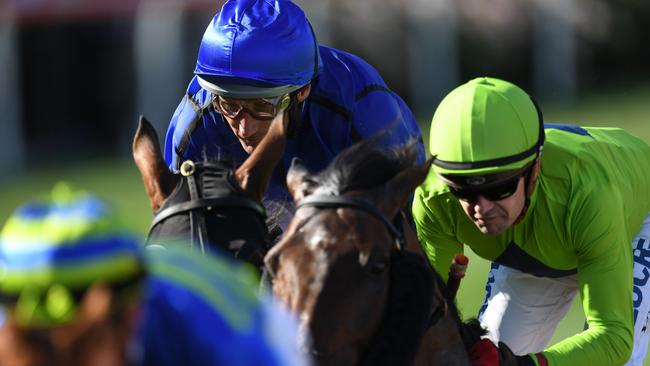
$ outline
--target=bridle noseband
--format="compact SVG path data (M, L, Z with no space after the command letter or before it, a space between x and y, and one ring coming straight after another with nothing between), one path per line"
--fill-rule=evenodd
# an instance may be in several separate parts
M386 218L384 214L379 211L375 206L362 199L343 196L317 195L311 195L301 200L296 206L295 210L305 207L332 208L346 207L361 210L372 215L384 223L385 226L395 241L398 250L402 250L405 245L405 239L402 231L398 230L392 222Z
M231 181L232 177L232 169L224 167L220 164L204 163L195 163L187 159L180 167L180 174L186 178L190 196L190 200L172 205L156 213L147 236L147 243L154 227L170 217L182 213L188 213L190 218L190 244L193 248L197 243L201 251L204 254L207 241L207 230L205 220L205 212L214 208L241 208L250 210L264 218L266 217L265 209L261 204L238 194ZM206 169L202 169L201 173L196 176L197 168L213 168L210 172L213 185L225 187L225 191L206 196L205 184L201 190L196 180L201 178L207 173Z

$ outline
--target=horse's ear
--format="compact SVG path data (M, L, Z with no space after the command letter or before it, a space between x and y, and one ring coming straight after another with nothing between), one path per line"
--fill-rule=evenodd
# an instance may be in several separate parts
M405 169L388 182L384 187L383 192L383 197L380 198L381 205L388 217L394 217L397 213L408 201L412 193L425 179L432 163L432 159L430 159L423 164L418 165Z
M140 116L139 124L134 137L132 149L134 161L142 176L145 188L150 200L152 209L155 210L159 209L163 202L171 193L174 189L177 183L178 177L169 171L163 159L157 133L152 125L144 116Z
M306 196L310 195L316 187L316 185L308 171L299 158L293 158L292 162L287 174L287 187L295 203L299 202Z

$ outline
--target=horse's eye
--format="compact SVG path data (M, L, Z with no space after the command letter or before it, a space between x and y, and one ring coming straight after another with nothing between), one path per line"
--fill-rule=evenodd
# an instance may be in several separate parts
M381 274L385 271L388 266L388 265L387 261L377 261L373 263L372 263L369 269L371 274L377 275Z

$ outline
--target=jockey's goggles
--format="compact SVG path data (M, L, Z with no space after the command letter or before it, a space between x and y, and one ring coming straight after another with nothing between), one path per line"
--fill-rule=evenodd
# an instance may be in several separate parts
M503 172L481 176L466 176L444 175L438 175L442 181L446 183L451 193L460 200L468 202L477 202L480 196L491 201L499 201L507 198L513 195L518 189L519 178L530 173L534 163L532 163L514 171Z
M244 111L256 119L265 120L273 119L279 112L287 108L290 104L291 99L290 94L285 94L277 97L253 99L243 99L227 98L217 95L214 96L212 102L217 112L229 118L236 118Z
M516 192L518 187L519 177L517 177L509 181L490 188L476 190L474 189L466 189L449 186L451 193L459 199L468 202L477 202L479 195L490 201L499 201L507 198L511 196Z

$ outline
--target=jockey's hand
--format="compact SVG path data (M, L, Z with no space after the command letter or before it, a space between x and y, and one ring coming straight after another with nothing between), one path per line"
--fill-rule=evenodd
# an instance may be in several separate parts
M474 344L469 350L469 354L473 366L534 366L536 365L532 358L532 357L536 357L540 366L547 366L546 360L541 353L528 355L519 356L515 355L506 344L499 342L498 346L488 339L483 339Z

